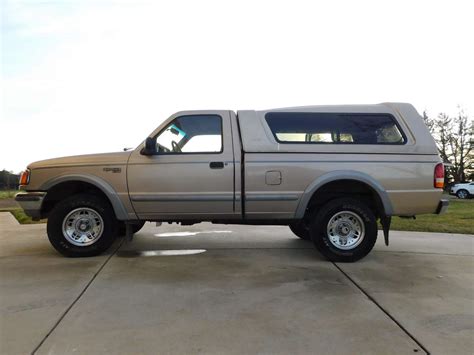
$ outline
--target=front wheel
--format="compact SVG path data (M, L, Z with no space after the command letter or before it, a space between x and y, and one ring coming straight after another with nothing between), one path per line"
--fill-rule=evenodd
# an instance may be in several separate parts
M374 247L377 237L377 225L375 215L365 204L354 199L346 198L340 198L331 201L322 207L310 227L310 231L311 237L316 248L329 260L339 262L354 262L366 256Z
M112 209L107 202L97 196L86 194L78 194L70 197L60 202L54 207L49 216L47 226L47 232L49 240L55 249L65 256L70 257L82 257L95 256L100 254L109 248L114 241L117 233L116 222Z
M459 189L461 190L457 191L456 196L460 199L467 199L469 195L469 192L468 191L464 189Z

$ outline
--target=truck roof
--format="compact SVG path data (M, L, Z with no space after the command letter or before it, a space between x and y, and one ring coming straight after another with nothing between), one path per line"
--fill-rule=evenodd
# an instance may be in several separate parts
M258 111L261 112L305 112L341 112L378 113L392 113L391 107L395 107L399 106L408 105L415 109L411 104L403 103L381 103L377 104L354 104L332 105L321 105L299 106L294 107L278 108Z

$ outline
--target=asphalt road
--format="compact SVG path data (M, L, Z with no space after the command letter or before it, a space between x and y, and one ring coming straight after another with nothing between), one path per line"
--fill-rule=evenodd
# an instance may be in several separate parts
M43 225L19 225L8 213L0 213L0 353L5 354L45 353L52 354L138 353L277 354L355 354L404 354L423 353L446 354L472 354L474 347L474 236L407 232L392 232L391 247L385 247L381 237L374 251L364 259L354 264L335 264L323 260L310 243L298 239L285 227L228 226L204 224L188 227L147 224L131 243L119 239L107 255L82 259L63 258L50 247Z

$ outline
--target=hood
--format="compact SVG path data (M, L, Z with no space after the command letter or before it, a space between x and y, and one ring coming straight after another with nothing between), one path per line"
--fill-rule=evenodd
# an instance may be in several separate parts
M130 155L133 151L126 151L128 152L105 153L99 154L95 154L72 156L56 158L38 161L33 163L29 164L28 169L48 168L53 167L76 166L99 165L115 165L113 164L121 165L126 164Z

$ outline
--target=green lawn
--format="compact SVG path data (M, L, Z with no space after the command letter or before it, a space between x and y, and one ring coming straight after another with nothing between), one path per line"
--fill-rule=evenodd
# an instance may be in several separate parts
M410 219L404 219L397 217L392 218L391 230L410 231L436 232L470 234L474 234L474 199L462 201L450 200L450 204L446 213L441 215L421 215L416 217L416 220Z
M5 199L12 198L20 191L18 190L0 190L0 200Z

